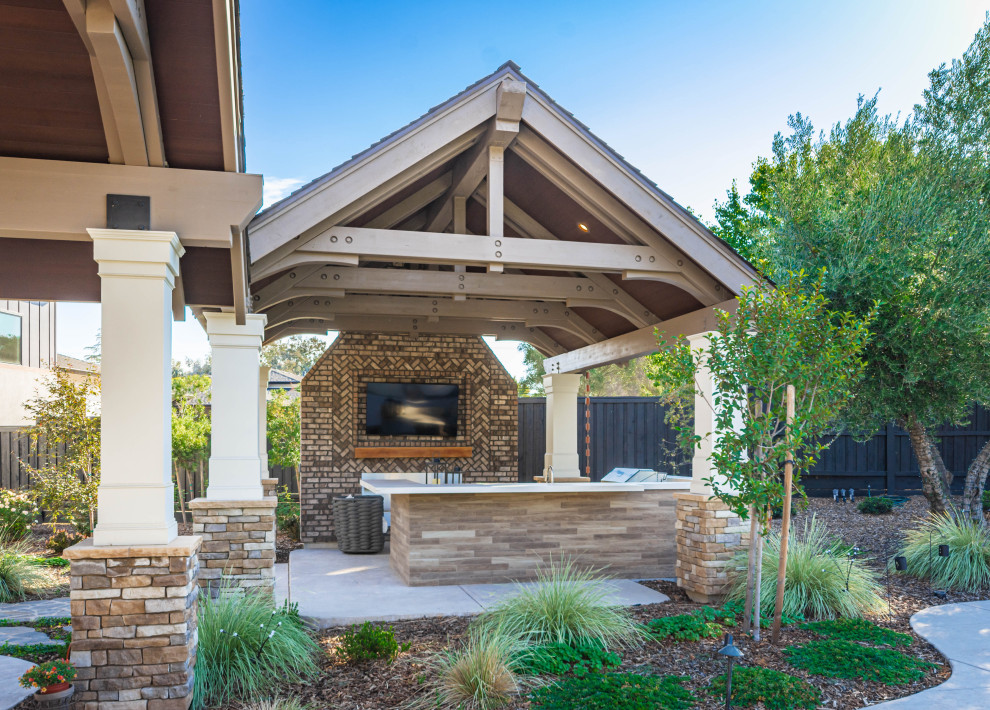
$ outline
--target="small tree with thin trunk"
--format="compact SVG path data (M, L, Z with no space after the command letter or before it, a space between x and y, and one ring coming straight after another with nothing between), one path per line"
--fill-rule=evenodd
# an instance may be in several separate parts
M661 391L692 391L702 396L715 413L716 433L696 433L692 427L680 427L680 434L687 444L698 445L706 434L716 437L710 459L719 475L707 480L717 497L742 518L751 520L751 537L745 618L746 631L753 624L755 638L759 639L759 581L763 535L769 532L771 510L781 505L785 492L780 474L789 451L794 450L794 491L804 497L800 474L813 466L819 453L832 442L827 436L838 413L853 397L864 368L862 352L869 339L868 319L830 310L821 290L821 278L810 281L798 272L774 288L767 283L742 291L735 316L719 311L717 328L706 347L692 348L683 335L668 343L658 331L661 351L651 357L650 376ZM789 384L796 389L797 413L787 436L785 391ZM705 366L712 374L714 394L709 400L697 384L697 372Z
M34 499L49 515L52 522L71 521L82 531L91 531L96 521L97 493L100 477L100 379L94 374L79 376L56 366L42 382L37 394L23 405L35 424L28 432L33 450L46 457L37 469L22 461L29 474Z
M186 494L195 495L195 491L187 491L186 482L179 472L198 467L202 473L204 463L209 460L210 450L211 418L206 406L209 401L211 382L210 377L203 375L185 375L172 378L172 418L171 422L173 470L177 490L184 521L185 517Z

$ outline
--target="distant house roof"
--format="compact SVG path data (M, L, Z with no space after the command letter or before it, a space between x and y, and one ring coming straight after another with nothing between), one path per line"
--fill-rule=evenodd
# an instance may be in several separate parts
M101 371L101 367L99 363L92 362L85 360L61 354L58 354L56 360L58 367L74 373L83 374L94 374L99 375Z
M272 368L269 374L268 389L290 389L299 385L302 381L302 377L276 368Z

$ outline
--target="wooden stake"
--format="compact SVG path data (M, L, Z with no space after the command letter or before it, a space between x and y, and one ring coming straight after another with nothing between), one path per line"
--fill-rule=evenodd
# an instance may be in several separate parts
M180 509L183 523L187 522L184 501L184 495L182 483L180 480L179 472L179 468L176 462L174 465L174 472L180 505Z
M753 596L755 579L757 537L759 533L756 508L751 506L749 510L750 520L750 544L748 552L748 564L744 616L742 631L745 633L750 633L752 626Z
M787 551L791 512L793 467L794 451L788 448L784 469L784 506L782 514L782 529L779 556L779 562L774 616L771 637L772 643L777 644L779 641L786 573ZM795 414L795 391L793 385L788 385L786 389L786 436L790 445L791 431Z

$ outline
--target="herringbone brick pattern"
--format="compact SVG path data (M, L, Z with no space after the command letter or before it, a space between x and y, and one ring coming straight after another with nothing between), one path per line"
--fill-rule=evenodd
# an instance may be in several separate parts
M305 377L302 386L302 451L300 471L302 482L302 540L309 543L334 541L331 505L333 495L357 493L362 472L424 471L433 461L421 458L355 459L354 447L375 446L473 446L472 457L443 459L449 471L459 465L467 482L517 481L517 386L481 338L470 336L428 335L341 334ZM460 385L458 437L450 439L434 436L392 438L366 435L365 385L371 381L445 383Z

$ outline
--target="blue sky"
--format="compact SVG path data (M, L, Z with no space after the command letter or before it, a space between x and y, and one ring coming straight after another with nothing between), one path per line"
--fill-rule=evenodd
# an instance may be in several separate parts
M961 55L984 20L990 3L985 0L833 0L829 2L751 2L700 0L693 2L535 2L507 4L436 2L357 2L240 0L248 171L266 175L266 200L271 201L338 164L511 59L543 89L682 204L708 218L734 178L744 185L755 157L767 154L773 134L786 128L787 115L800 111L823 129L854 112L857 95L880 93L881 112L906 114L921 97L930 69ZM62 304L59 313L59 350L77 356L95 339L99 306ZM202 357L208 350L205 336L194 320L174 327L174 357ZM497 350L512 372L520 369L512 345L502 343Z

